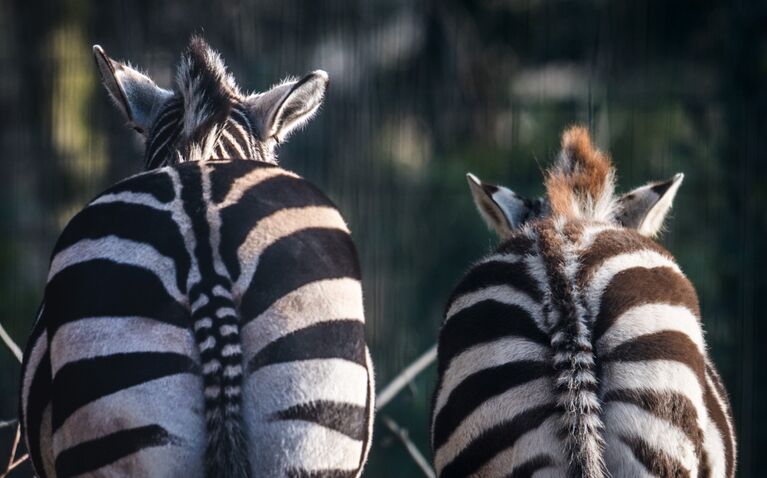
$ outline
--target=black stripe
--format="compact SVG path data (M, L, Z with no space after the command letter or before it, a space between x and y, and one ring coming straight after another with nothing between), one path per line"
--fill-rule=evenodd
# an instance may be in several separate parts
M58 240L52 254L52 258L60 251L84 239L97 239L113 236L149 245L165 256L174 260L177 286L183 293L186 289L186 280L190 267L191 261L178 226L173 220L171 212L158 210L142 205L117 202L102 204L90 205L75 216L65 228Z
M327 279L345 278L360 279L360 270L355 247L349 234L343 230L318 228L308 228L281 238L266 248L260 255L258 265L250 284L243 296L241 307L241 313L245 324L256 318L283 296L309 283Z
M65 323L81 319L101 317L144 317L185 328L190 326L189 314L187 310L167 293L159 279L154 273L139 267L115 263L108 260L98 259L69 266L54 276L47 286L45 293L49 334L49 340L53 339L58 328Z
M538 284L530 275L525 264L521 262L512 263L500 261L489 261L475 266L471 269L454 290L448 302L448 309L456 299L465 294L491 286L508 285L528 295L536 302L541 302L543 296Z
M690 472L681 463L662 451L654 448L640 437L619 436L620 440L628 446L639 463L644 467L646 471L654 476L664 477L685 478L690 478Z
M221 210L221 243L227 246L222 249L222 259L235 282L241 273L237 251L255 225L262 219L282 209L315 206L335 207L331 201L318 189L306 180L286 175L279 175L265 180L246 190L238 202Z
M214 161L206 163L210 169L209 175L211 186L211 201L215 203L221 203L229 192L235 181L256 169L271 168L276 168L276 165L257 161L229 161L221 162Z
M361 441L367 437L367 416L365 407L361 407L353 404L324 400L317 400L299 404L277 412L273 415L272 420L297 420L310 422L339 432L353 439Z
M524 361L519 361L485 369L471 375L454 388L445 404L434 419L433 434L433 446L435 451L446 443L450 436L466 417L486 401L511 389L542 377L550 376L553 372L551 365L544 362Z
M519 438L526 433L537 428L550 416L556 412L556 407L553 403L530 409L484 432L469 445L450 463L444 467L440 474L440 478L463 478L474 473L495 456L502 451L512 447Z
M172 181L167 172L163 171L154 171L135 176L119 182L102 192L97 198L110 194L115 194L124 192L149 194L162 203L167 203L171 201L175 198L175 194Z
M55 464L57 475L63 477L68 477L94 471L144 449L179 444L180 439L172 435L159 425L150 425L141 427L123 430L92 440L87 441L60 452L56 459Z
M182 354L165 352L131 352L91 358L68 363L59 369L53 380L53 394L56 398L53 409L52 426L54 433L70 415L80 408L97 399L125 389L167 376L190 373L199 375L199 367L192 359Z
M614 361L625 362L640 362L657 360L674 361L686 365L696 376L702 388L706 386L704 359L697 346L688 335L682 332L668 330L655 333L642 335L627 341L617 346L601 359L606 363Z
M297 468L287 470L287 477L290 478L353 478L357 476L359 469L349 470L334 469L316 470L308 470Z
M311 325L305 328L292 332L273 341L258 352L249 362L248 369L251 373L263 367L273 364L305 360L339 358L366 366L365 353L364 324L358 320L334 320Z
M472 346L493 341L505 337L516 336L528 339L549 348L549 339L536 325L534 320L526 310L516 305L499 302L491 299L478 302L460 311L446 321L442 328L439 338L439 360L438 371L441 375L447 368L453 358Z
M536 455L536 456L515 467L512 473L505 478L531 478L536 471L553 465L554 463L552 458L548 455Z

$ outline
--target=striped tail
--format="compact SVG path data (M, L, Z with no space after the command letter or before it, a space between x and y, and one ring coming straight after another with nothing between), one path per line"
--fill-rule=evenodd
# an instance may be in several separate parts
M575 259L570 248L553 227L543 225L539 231L539 245L549 279L550 304L559 317L551 332L551 344L554 355L555 391L558 406L562 410L561 421L562 439L569 459L568 474L571 478L603 478L606 474L603 454L604 450L604 426L601 416L601 406L597 393L597 372L591 338L590 321L585 307L579 302L573 279L569 274Z
M200 292L192 305L192 316L196 340L199 347L203 371L207 431L208 437L205 463L207 477L245 478L251 475L248 460L245 433L241 411L243 371L239 319L229 288L218 285L208 292Z

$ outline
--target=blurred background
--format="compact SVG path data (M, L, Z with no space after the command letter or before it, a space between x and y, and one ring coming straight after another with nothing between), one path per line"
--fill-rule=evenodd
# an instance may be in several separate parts
M352 229L362 261L369 342L376 366L379 389L435 342L447 296L468 266L496 244L473 207L463 174L470 170L486 181L506 184L525 196L542 194L541 172L557 153L561 129L573 123L589 125L599 146L613 154L622 192L650 180L686 174L662 243L673 252L699 292L709 347L731 395L740 445L739 477L765 476L767 439L767 325L757 318L767 307L767 256L762 252L767 226L767 6L764 2L503 0L227 1L0 1L0 322L23 347L44 287L50 250L62 226L92 197L113 182L142 170L142 148L138 135L128 129L102 89L91 55L91 44L100 43L113 58L129 60L147 71L161 86L170 87L179 56L192 33L201 33L217 48L244 89L263 90L281 78L321 68L329 72L332 85L321 113L280 151L281 164L318 184L338 205ZM436 372L432 365L381 412L405 428L418 448L428 457L428 410ZM423 476L400 442L379 421L365 477ZM19 365L11 353L0 347L0 419L16 418ZM0 429L0 462L6 459L13 428ZM29 468L22 467L11 476L29 476Z

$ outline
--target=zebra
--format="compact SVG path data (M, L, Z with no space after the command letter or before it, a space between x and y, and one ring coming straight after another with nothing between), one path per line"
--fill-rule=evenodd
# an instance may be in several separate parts
M564 131L560 154L545 176L546 196L530 200L505 187L485 183L470 173L467 177L473 199L483 219L502 240L500 247L471 267L450 296L438 343L438 379L431 413L431 443L438 477L450 477L735 477L736 445L731 410L725 390L705 347L696 292L669 252L652 240L661 230L683 177L681 173L666 181L650 183L621 196L614 193L615 170L608 156L595 148L585 128L575 126Z
M106 91L133 128L145 137L145 171L115 184L97 196L66 225L53 250L44 296L24 356L21 383L21 423L34 468L39 477L74 476L359 477L371 443L374 396L372 364L365 341L360 268L348 227L332 202L316 186L277 165L275 147L315 114L323 100L329 77L322 70L281 82L264 93L242 94L220 57L203 39L193 36L177 70L175 91L163 89L132 66L112 60L99 45L92 50Z

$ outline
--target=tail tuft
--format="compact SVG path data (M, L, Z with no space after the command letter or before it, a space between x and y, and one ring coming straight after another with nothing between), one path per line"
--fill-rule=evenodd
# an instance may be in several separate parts
M206 476L210 478L250 478L251 474L247 454L247 444L241 420L237 417L226 417L220 412L209 415L208 422L209 437L208 442L208 451L206 455Z

